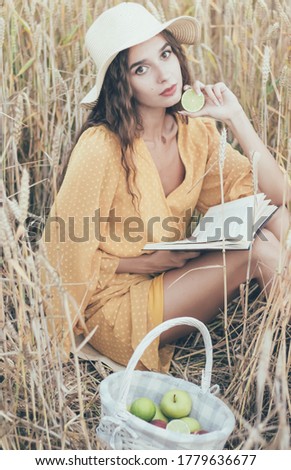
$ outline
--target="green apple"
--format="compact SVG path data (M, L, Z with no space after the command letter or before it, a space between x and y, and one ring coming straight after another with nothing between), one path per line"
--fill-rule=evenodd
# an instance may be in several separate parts
M156 412L154 416L153 420L160 420L166 422L164 423L168 423L168 419L162 412L159 406L157 404L156 406Z
M192 401L190 396L188 392L178 389L174 389L165 393L160 403L160 408L163 414L168 417L176 419L188 416L191 410L192 406Z
M150 399L145 397L142 397L135 400L134 401L131 405L130 409L130 413L148 422L152 420L155 415L156 411L156 406L154 402Z
M195 433L199 431L201 428L201 426L199 422L194 418L187 416L180 419L183 421L189 426L190 430L191 433Z

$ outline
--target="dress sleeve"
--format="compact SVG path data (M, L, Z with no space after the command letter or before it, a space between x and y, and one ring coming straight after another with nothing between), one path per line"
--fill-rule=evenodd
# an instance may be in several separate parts
M42 285L46 290L44 297L45 310L50 335L63 344L64 359L67 359L70 349L73 329L86 332L83 317L83 313L98 283L102 253L98 248L101 235L96 223L98 216L108 217L118 182L119 175L117 163L119 146L114 143L113 138L105 129L95 127L87 130L82 134L72 154L64 180L49 214L40 244L43 249L43 259L46 265L41 268ZM112 257L115 264L115 271L118 264L118 258Z
M219 172L219 156L220 134L216 127L215 120L211 119L203 119L206 129L208 141L208 155L205 170L205 174L202 187L196 207L200 212L205 213L209 207L216 205L221 203L220 175ZM224 198L225 202L229 201L253 194L252 169L250 162L247 158L227 143L223 171L223 180Z

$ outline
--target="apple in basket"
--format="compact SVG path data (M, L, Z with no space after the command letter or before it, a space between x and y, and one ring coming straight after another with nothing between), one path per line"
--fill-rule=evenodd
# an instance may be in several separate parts
M195 435L200 434L204 434L208 432L204 430L200 427L200 423L195 419L190 417L186 417L188 418L173 419L167 424L166 425L166 430L168 430L173 431L178 433ZM196 431L194 430L192 429L196 429Z
M184 417L188 416L191 410L192 406L192 401L190 396L188 392L178 389L172 389L165 393L162 398L160 404L160 408L163 414L169 418L173 418L175 419Z
M196 434L197 433L201 430L201 426L198 420L189 416L186 417L181 418L181 420L185 422L188 426L191 434L194 433Z
M166 429L167 425L167 422L163 420L159 419L154 419L149 423L151 424L158 427L165 429Z
M154 402L150 399L146 397L142 397L133 401L130 407L130 413L143 420L148 422L152 420L154 417L156 413L156 406Z
M156 407L156 412L154 416L152 421L155 420L162 421L166 423L168 423L169 420L168 419L162 412L159 406L157 404Z

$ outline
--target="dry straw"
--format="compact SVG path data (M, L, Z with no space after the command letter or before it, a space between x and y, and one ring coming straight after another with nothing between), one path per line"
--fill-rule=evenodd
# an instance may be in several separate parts
M0 48L4 47L3 46L5 34L5 21L3 17L0 17Z
M29 174L26 168L23 168L23 172L21 180L19 199L19 203L20 215L19 221L23 226L24 224L28 214L29 200Z
M229 365L231 364L231 358L229 346L229 341L228 334L229 336L228 325L228 306L227 283L227 274L226 257L225 242L224 223L222 226L222 237L223 247L222 251L223 263L224 294L224 327L226 343L226 348ZM227 134L226 128L224 126L221 133L219 148L219 153L218 157L219 163L220 186L220 190L222 209L222 218L224 221L224 183L223 172L224 164L226 156Z
M262 94L261 117L261 129L263 129L262 139L266 145L267 143L267 126L268 118L267 95L267 83L269 78L270 70L270 47L266 46L265 45L262 64Z
M44 299L50 292L49 285L41 285L41 270L47 273L50 284L59 289L59 279L35 244L31 243L24 225L21 238L16 230L30 212L44 219L55 193L56 180L71 144L85 117L77 102L96 79L83 44L85 31L94 18L106 8L120 1L68 0L48 1L9 0L3 3L0 19L0 70L5 109L1 117L2 141L0 182L1 192L0 217L0 240L3 256L1 260L0 309L4 310L4 325L0 353L3 367L1 425L2 448L7 449L102 449L94 432L100 416L99 383L111 370L99 364L79 361L75 354L67 364L61 362L61 344L54 348L49 338L44 312ZM290 30L290 7L287 0L243 1L207 0L162 2L154 0L140 2L154 11L157 17L170 19L178 15L193 14L200 18L202 29L202 44L187 49L193 58L191 66L195 77L206 83L224 81L239 97L246 112L252 118L255 129L262 134L278 162L285 168L287 181L291 166L290 123L291 69L288 53L288 34ZM237 418L237 426L227 445L227 449L290 449L290 433L288 426L291 408L288 386L290 365L290 303L291 229L284 245L286 245L285 269L278 273L268 299L259 294L256 282L250 282L230 304L208 326L212 338L214 359L213 382L221 385L223 395L232 405ZM170 374L196 382L204 365L205 353L200 335L192 334L177 343ZM64 303L68 315L67 298Z
M145 2L145 6L148 10L154 17L160 21L163 21L161 17L161 13L159 8L150 0L146 0Z

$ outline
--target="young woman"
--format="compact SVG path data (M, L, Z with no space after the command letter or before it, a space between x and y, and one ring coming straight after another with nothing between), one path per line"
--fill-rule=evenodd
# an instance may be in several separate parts
M153 327L167 319L180 316L192 316L206 322L212 319L224 302L222 255L221 251L207 253L163 251L143 253L143 245L149 241L159 242L163 237L185 238L194 208L203 213L211 206L221 202L218 156L220 137L214 120L220 120L230 129L244 151L244 156L227 144L223 176L225 202L253 193L250 157L255 150L261 154L258 166L259 187L279 208L263 229L261 237L256 237L253 245L250 274L268 294L277 267L281 234L286 232L288 225L288 210L283 205L283 176L277 164L254 130L236 97L223 82L208 86L196 80L193 86L196 91L205 95L206 102L202 110L191 115L181 111L180 101L182 93L192 82L181 44L193 44L199 40L199 26L194 18L184 16L162 24L138 3L122 3L99 16L86 34L86 44L98 70L95 85L81 103L91 111L78 137L44 233L43 240L47 257L61 278L63 290L57 285L52 286L46 310L51 330L59 341L64 341L64 352L69 353L72 331L90 334L90 343L99 351L119 363L126 364L140 341ZM165 333L149 347L141 359L140 368L168 370L171 353L168 343L190 331L185 327L178 327ZM232 251L226 253L228 300L237 294L239 285L247 279L248 251Z

